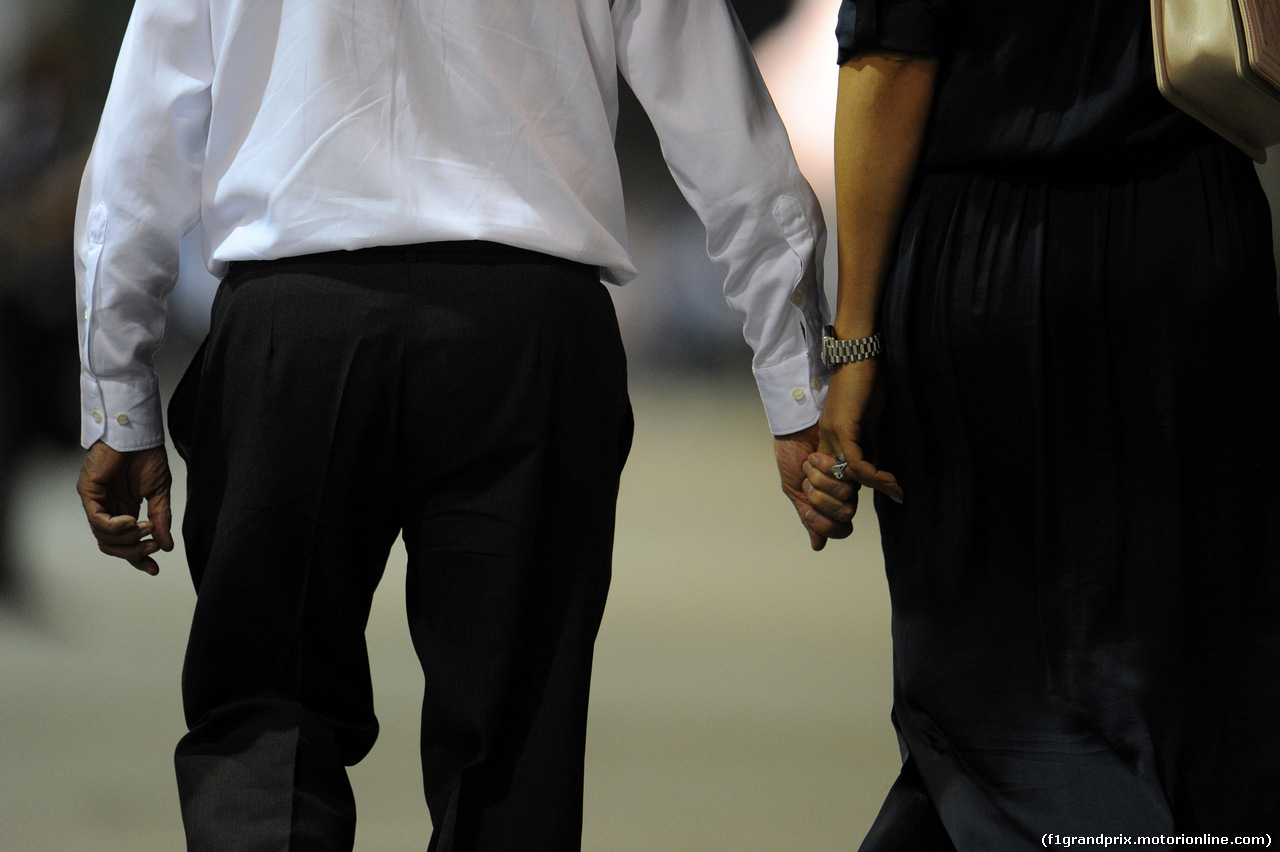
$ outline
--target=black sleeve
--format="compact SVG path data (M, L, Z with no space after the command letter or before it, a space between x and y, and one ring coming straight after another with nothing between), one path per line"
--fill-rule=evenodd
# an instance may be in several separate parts
M951 0L842 0L837 22L838 62L842 64L857 54L872 50L883 50L937 56L943 55L947 49Z

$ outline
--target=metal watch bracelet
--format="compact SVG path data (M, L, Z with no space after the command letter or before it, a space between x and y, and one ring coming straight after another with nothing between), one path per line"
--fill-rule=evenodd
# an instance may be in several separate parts
M881 350L881 340L879 334L854 340L841 340L836 338L834 329L831 325L823 328L822 349L822 361L825 367L830 368L843 364L865 360L877 356Z

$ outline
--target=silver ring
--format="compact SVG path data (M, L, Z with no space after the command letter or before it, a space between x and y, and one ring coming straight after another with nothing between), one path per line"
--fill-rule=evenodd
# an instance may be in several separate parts
M831 467L830 472L834 478L841 481L844 480L848 462L843 454L836 454L836 463Z

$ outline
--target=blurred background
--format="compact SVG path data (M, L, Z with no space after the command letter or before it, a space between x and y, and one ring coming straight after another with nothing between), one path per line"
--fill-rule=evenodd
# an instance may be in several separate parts
M587 761L584 848L590 852L759 852L856 849L897 772L898 756L890 724L889 611L874 520L868 507L851 538L815 555L777 484L770 440L736 319L721 302L719 274L705 257L705 233L674 188L643 111L627 96L617 130L638 280L613 292L630 355L637 433L620 498L613 590L598 644ZM71 228L79 182L132 0L0 0L0 794L0 850L176 850L184 847L169 755L184 729L177 688L194 593L179 549L163 559L161 576L150 579L96 552L73 488L80 460ZM368 631L382 735L372 754L351 772L361 813L356 850L423 848L428 827L417 766L417 713L422 680L403 624L403 550L395 550ZM836 79L833 27L839 0L733 0L802 164L833 225L831 129ZM188 250L159 367L169 390L202 337L215 284ZM1272 199L1280 198L1280 166L1259 169ZM175 508L181 513L184 489L178 464Z

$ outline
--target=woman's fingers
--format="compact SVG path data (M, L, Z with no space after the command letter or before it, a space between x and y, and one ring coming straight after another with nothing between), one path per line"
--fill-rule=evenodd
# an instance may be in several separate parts
M816 492L821 492L838 501L848 502L850 494L861 486L872 488L882 493L899 504L903 502L904 494L894 475L886 471L881 471L861 457L860 449L850 442L851 451L849 457L843 454L829 455L819 451L810 456L806 473ZM844 466L840 467L839 457L845 459Z

